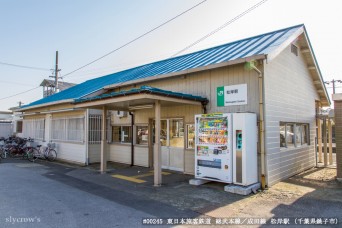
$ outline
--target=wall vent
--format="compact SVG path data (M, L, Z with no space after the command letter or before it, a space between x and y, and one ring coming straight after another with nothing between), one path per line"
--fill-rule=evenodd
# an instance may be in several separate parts
M292 44L291 45L291 52L297 56L298 56L298 47L296 45Z

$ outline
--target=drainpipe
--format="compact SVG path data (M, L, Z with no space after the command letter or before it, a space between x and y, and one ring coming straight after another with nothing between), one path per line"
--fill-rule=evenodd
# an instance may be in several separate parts
M208 101L203 101L202 103L201 101L203 112L203 114L207 114L207 109L206 105L208 104Z
M134 136L133 134L134 130L133 126L134 128L134 114L133 112L129 112L129 114L131 117L131 130L132 128L131 133L132 134L131 141L131 166L134 166Z
M258 74L259 94L259 131L260 143L261 163L261 185L262 189L266 189L267 187L266 180L266 176L265 172L266 168L265 151L265 134L264 113L265 109L264 104L264 81L263 74L253 63L251 66L253 70L255 70Z

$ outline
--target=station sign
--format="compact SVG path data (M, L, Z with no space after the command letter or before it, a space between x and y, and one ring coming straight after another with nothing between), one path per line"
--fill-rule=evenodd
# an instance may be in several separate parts
M244 105L248 104L247 103L247 84L239 84L237 85L225 86L217 87L217 105L218 107L223 106Z

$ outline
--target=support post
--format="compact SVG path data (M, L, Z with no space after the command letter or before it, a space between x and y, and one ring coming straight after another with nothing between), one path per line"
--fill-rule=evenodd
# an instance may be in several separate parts
M324 151L324 166L326 167L328 163L327 160L327 131L326 122L326 118L324 118L323 121L323 127L322 132L323 130L323 135Z
M318 124L317 138L318 154L318 162L321 163L322 161L322 136L321 121L319 118L317 122Z
M107 169L107 161L106 144L106 128L107 112L107 108L104 106L103 105L102 111L101 136L101 158L100 171L101 173L105 173Z
M161 110L160 101L158 100L156 101L155 102L155 135L154 154L154 186L160 186L162 182L161 165L161 149L160 138L161 120L160 122L161 116Z
M332 165L333 163L332 148L333 150L332 145L332 126L331 119L328 119L328 124L329 140L329 165Z

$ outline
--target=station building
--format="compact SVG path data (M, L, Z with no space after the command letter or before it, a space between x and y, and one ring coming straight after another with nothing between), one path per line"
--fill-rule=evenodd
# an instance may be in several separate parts
M330 101L306 30L304 25L297 25L188 54L151 63L90 80L55 94L33 102L19 109L23 114L23 135L44 142L57 142L58 159L85 165L92 163L101 162L101 170L105 171L107 161L116 162L154 168L157 172L162 168L194 175L194 115L204 113L225 113L248 112L257 113L258 123L258 167L259 180L269 186L309 168L315 166L315 144L317 120L316 115L320 108L330 106ZM232 92L224 96L237 96L245 101L220 104L218 89L224 87ZM155 175L155 184L160 184L161 179Z

